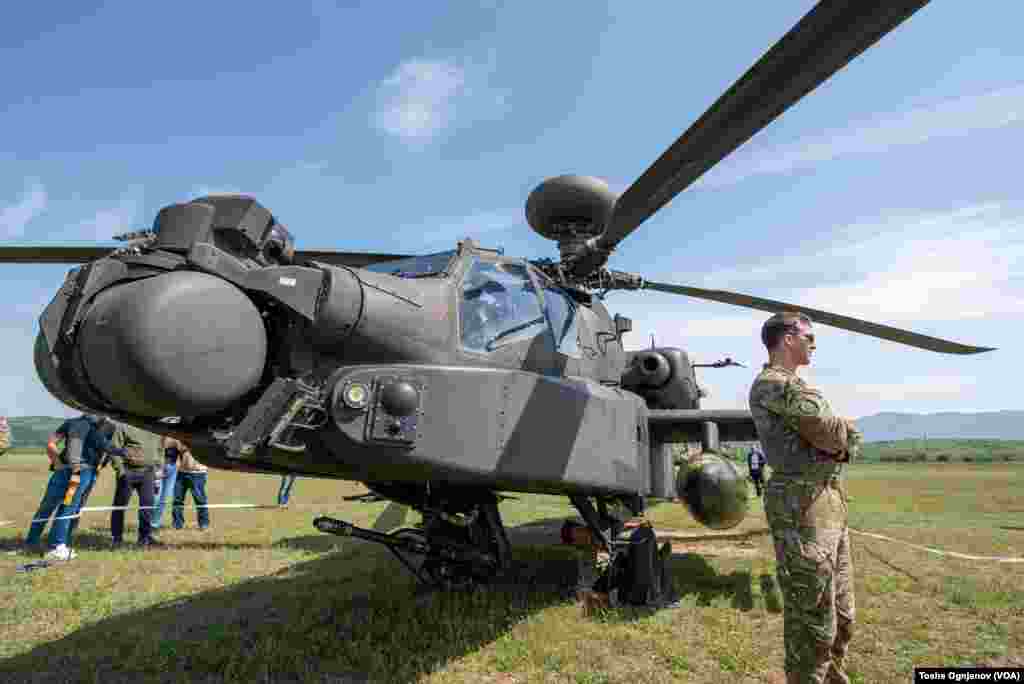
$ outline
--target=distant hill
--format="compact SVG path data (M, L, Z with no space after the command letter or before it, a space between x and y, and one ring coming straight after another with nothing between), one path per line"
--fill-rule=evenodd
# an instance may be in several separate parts
M12 448L45 448L48 437L66 418L46 416L24 416L22 417L9 417L9 422L12 434Z
M951 412L927 414L881 413L861 418L856 421L867 442L886 441L906 439L979 439L1024 440L1024 411L1005 410L993 412L975 413L961 413Z

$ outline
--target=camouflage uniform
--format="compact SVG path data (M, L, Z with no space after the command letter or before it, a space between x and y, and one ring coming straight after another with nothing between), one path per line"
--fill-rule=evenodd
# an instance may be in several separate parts
M765 490L765 509L775 546L778 579L784 596L785 665L788 684L811 682L849 683L844 667L854 619L853 572L849 547L847 494L842 480L844 462L858 455L862 436L833 414L825 397L792 372L780 366L766 364L751 388L749 402L757 430L773 475Z

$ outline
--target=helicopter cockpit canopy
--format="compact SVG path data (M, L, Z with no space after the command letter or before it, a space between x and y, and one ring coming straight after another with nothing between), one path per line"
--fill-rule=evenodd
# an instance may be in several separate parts
M462 282L460 308L462 348L473 352L488 353L506 344L547 332L547 321L543 313L539 296L524 264L504 261L500 262L485 261L475 256Z

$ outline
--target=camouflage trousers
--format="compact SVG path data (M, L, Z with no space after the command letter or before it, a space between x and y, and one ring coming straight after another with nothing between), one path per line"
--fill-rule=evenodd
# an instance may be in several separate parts
M854 622L853 569L850 556L847 499L837 476L823 482L778 478L769 482L765 495L765 510L773 538L777 563L777 574L784 601L785 666L788 684L848 684L849 679L845 671L845 660Z

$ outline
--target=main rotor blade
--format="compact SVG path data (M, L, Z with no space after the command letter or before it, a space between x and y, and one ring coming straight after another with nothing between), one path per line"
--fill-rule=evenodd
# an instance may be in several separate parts
M795 103L926 4L929 0L822 0L767 52L737 81L619 197L605 231L597 240L602 248L611 248L684 189Z
M0 263L33 264L55 264L86 263L107 255L117 247L105 246L89 245L0 245Z
M642 288L674 294L678 294L776 313L786 311L797 311L805 313L815 322L858 333L936 352L952 354L972 354L994 350L995 348L970 346L901 329L803 306L721 290L713 290L645 281Z
M409 258L415 255L377 253L347 252L326 249L324 250L296 250L295 257L295 262L310 261L315 261L337 266L347 266L355 268L363 267L377 263Z
M23 264L66 264L87 263L105 256L124 245L108 246L67 244L63 245L0 245L0 263ZM295 257L296 262L315 261L338 266L361 267L377 263L406 258L411 255L378 253L348 252L324 249L325 250L296 250Z

